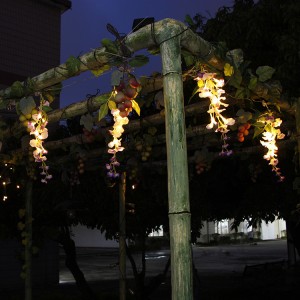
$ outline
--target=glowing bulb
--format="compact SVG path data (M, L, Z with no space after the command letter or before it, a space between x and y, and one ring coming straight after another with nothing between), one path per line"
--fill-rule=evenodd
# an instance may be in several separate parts
M4 187L6 184L6 182L3 182Z
M132 187L133 190L137 187L133 184Z
M3 201L6 201L8 197L5 195L3 197Z
M21 187L18 185L15 187L18 189Z

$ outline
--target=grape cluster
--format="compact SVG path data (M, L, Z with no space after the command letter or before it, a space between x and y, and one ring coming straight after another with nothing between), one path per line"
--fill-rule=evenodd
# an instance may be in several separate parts
M128 81L121 80L119 85L114 87L116 92L114 96L113 101L117 104L117 108L119 109L121 118L122 117L127 117L132 110L132 101L138 94L139 89L141 85L140 84L135 77L130 77Z
M24 127L26 127L28 132L30 132L30 129L28 127L28 123L31 119L32 121L32 115L39 113L37 112L39 111L35 108L33 109L32 109L31 113L25 114L21 113L19 117L19 121L23 124Z
M91 143L95 141L96 130L94 128L90 131L88 130L84 127L83 129L83 133L85 137L87 143Z
M249 133L249 130L251 126L249 123L244 123L246 124L241 125L238 127L238 131L237 135L239 143L240 142L244 142L245 138L245 135L246 137Z
M147 161L151 153L152 149L151 145L150 145L146 143L141 142L143 141L137 141L135 145L136 150L140 152L142 162L143 161Z

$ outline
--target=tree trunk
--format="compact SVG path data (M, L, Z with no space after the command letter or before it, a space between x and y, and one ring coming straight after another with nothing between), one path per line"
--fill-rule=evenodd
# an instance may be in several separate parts
M74 241L70 238L70 234L69 230L66 226L62 231L58 241L63 247L66 255L65 264L66 266L70 271L74 277L77 286L82 295L82 299L87 300L96 300L97 298L95 294L91 289L88 284L84 276L77 263L76 250Z

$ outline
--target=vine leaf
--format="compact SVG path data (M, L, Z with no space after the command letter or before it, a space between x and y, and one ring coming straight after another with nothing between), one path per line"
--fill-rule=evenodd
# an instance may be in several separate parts
M257 68L256 73L259 77L259 81L264 82L272 77L275 71L275 69L269 66L261 66Z
M79 59L73 56L71 56L67 59L66 64L66 65L69 75L73 75L77 73L80 69L80 65L81 63Z
M128 62L131 67L140 67L148 63L149 62L149 58L147 56L141 55L136 55L135 57Z
M107 103L108 107L110 110L118 108L117 107L116 102L111 100L110 99Z
M94 123L93 116L90 114L85 114L87 115L82 115L80 119L80 125L83 125L85 129L86 128L89 132L90 131L93 129Z
M102 46L106 48L107 52L114 54L117 54L118 53L118 49L114 42L109 39L105 38L106 39L102 39L101 42Z
M111 85L114 86L118 86L120 83L121 79L123 75L124 74L120 71L118 70L114 70L116 71L112 72L111 79Z
M132 102L132 107L136 112L140 117L140 108L138 104L135 100L131 100Z
M242 63L244 60L243 55L243 51L240 49L235 49L231 50L226 53L226 57L233 63L235 67L239 67Z
M19 109L21 113L25 115L30 114L31 114L32 110L36 107L36 104L33 97L31 96L27 97L24 97L20 100L19 105Z
M108 107L107 103L105 103L101 105L99 110L98 121L102 120L108 113Z
M11 90L10 97L22 97L24 93L24 89L23 84L19 81L15 81L11 86Z

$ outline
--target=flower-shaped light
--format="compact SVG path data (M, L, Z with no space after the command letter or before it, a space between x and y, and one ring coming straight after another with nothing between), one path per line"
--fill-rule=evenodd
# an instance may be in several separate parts
M129 118L120 116L120 110L118 109L112 109L111 112L114 118L114 122L113 129L108 131L112 134L113 139L112 141L108 143L108 153L113 155L114 156L110 159L110 163L105 165L108 171L107 170L107 175L112 178L116 178L119 177L119 173L116 171L116 167L120 165L116 157L116 153L124 150L125 148L121 146L121 141L122 141L121 137L124 130L123 125L125 125L129 123Z
M224 85L224 80L215 78L216 73L199 73L195 80L197 80L198 90L200 98L210 98L210 103L208 111L210 118L210 123L205 127L208 129L212 129L216 126L216 132L220 132L223 143L222 150L220 155L229 155L233 152L227 148L229 146L227 142L228 138L226 134L227 134L229 130L228 126L234 125L235 121L233 118L225 118L222 113L229 104L224 103L226 97L222 95L226 92L222 88Z
M262 138L260 141L261 144L268 149L267 153L263 156L265 160L268 160L270 165L272 166L272 171L274 171L276 175L279 179L279 181L283 181L284 179L280 171L280 168L277 167L279 160L278 162L277 154L278 148L276 144L277 139L283 139L285 135L281 132L279 128L282 122L283 121L279 118L275 118L270 114L269 113L266 117L262 117L257 120L258 122L263 123L264 127L264 131L262 134Z
M46 127L48 122L47 118L47 114L42 110L42 106L45 104L41 98L41 104L37 109L37 113L33 114L31 120L29 121L27 126L30 132L30 135L34 135L34 138L30 140L30 146L34 148L33 155L35 162L40 162L42 171L43 172L39 173L45 177L40 180L44 183L46 183L53 177L48 172L49 167L45 164L47 159L46 155L48 152L43 146L44 140L48 138L48 130Z

